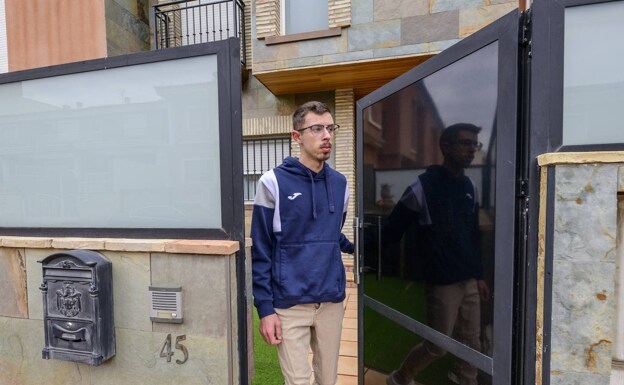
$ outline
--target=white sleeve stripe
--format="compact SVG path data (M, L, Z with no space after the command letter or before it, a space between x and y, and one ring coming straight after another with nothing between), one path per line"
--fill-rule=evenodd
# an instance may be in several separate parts
M280 202L279 193L279 187L274 171L270 170L262 176L265 180L265 184L272 193L274 197L275 203L273 221L273 232L281 232Z
M254 200L254 205L258 206L262 206L271 209L275 208L275 195L276 191L273 185L270 181L270 177L267 178L266 175L263 175L258 182L256 189L256 194Z
M274 209L274 214L272 222L273 230L274 232L281 231L281 225L279 209L279 188L275 174L273 170L271 170L263 174L258 183L254 201L254 205L261 206L271 209Z

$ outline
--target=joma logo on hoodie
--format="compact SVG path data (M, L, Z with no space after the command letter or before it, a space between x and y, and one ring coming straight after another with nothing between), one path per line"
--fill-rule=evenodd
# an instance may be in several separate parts
M293 200L297 198L299 196L303 194L299 192L296 192L291 195L289 196L288 197L289 200Z

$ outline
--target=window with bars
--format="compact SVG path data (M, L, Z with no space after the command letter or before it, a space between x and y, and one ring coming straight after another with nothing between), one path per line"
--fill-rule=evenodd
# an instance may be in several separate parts
M256 193L256 188L258 181L263 173L270 170L280 164L284 158L291 155L291 139L289 135L285 137L261 138L249 139L243 139L243 158L244 184L243 188L245 202L253 201Z

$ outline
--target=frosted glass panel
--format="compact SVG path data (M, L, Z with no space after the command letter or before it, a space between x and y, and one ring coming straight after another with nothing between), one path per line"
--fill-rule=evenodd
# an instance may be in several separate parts
M328 0L283 0L285 8L285 34L291 34L329 29L328 28Z
M221 216L217 68L217 56L211 55L53 77L0 85L0 227L197 228L221 228Z
M624 35L624 1L608 3L596 4L566 8L565 13L564 74L564 100L563 145L624 143L624 71L622 70L624 61L624 45L621 40Z

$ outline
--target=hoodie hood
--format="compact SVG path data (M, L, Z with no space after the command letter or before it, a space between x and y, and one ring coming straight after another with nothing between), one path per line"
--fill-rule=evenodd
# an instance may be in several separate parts
M297 158L288 156L290 157L285 158L280 168L289 173L309 180L312 205L312 213L314 220L318 217L316 204L317 200L315 189L316 183L324 183L327 194L326 198L327 200L330 213L335 213L335 208L334 199L330 183L331 168L325 163L323 163L323 168L317 173L314 172L300 162Z

